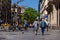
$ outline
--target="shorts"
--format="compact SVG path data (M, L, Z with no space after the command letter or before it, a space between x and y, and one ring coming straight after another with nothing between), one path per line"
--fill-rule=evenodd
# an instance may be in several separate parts
M38 27L34 27L34 30L37 31L38 29Z

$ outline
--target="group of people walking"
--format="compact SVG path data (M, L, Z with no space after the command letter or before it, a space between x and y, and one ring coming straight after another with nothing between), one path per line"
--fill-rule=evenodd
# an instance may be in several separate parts
M37 33L40 26L42 34L43 36L44 34L44 33L46 27L48 32L48 28L49 22L43 18L39 21L37 19L32 23L35 34L37 35ZM17 29L16 28L19 30L21 29L19 26L18 22L16 22L16 25L14 25L13 31ZM27 30L29 26L28 22L25 20L24 23L24 29ZM17 27L15 27L15 26L16 26ZM10 27L10 29L11 29L11 28Z
M48 26L49 24L47 20L43 20L45 19L43 17L39 22L37 19L33 22L34 30L34 31L37 36L37 33L40 26L42 34L43 36L44 34L45 29L46 27L48 32ZM25 29L27 29L28 25L28 23L26 21L24 24Z
M43 36L44 34L45 29L46 27L48 32L48 25L49 25L48 21L44 20L44 18L42 18L39 23L36 19L36 22L35 20L33 24L34 26L35 34L37 35L38 28L39 28L40 26L41 30Z

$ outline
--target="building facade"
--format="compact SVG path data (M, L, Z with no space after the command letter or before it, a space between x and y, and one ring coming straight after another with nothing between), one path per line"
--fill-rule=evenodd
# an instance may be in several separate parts
M2 6L2 0L0 0L0 16L1 18L1 14Z
M25 9L25 7L21 7L16 5L15 3L14 6L13 4L11 8L12 16L12 22L14 22L19 21L17 22L21 23L21 16L19 16L23 14L21 13L24 13Z
M11 6L11 11L14 15L14 11L17 15L17 13L20 14L25 12L25 7L18 6L15 4Z
M46 14L47 16L47 13L46 9L48 5L46 4L48 4L48 0L42 0L40 4L40 12L41 16L40 14L41 18L45 16Z
M43 9L42 7L43 11L39 10L43 13L40 14L43 14L43 17L47 15L48 16L47 20L48 19L49 24L50 23L49 27L50 25L50 28L55 29L60 29L60 17L59 19L60 15L60 1L58 0L45 0L46 3L42 2L44 1L41 2L45 4L41 4L44 5L47 4L47 7ZM48 1L48 2L47 3L47 1ZM44 7L45 6L43 6L43 7Z
M7 22L10 23L11 21L10 22L11 18L11 0L0 0L0 13L1 17L0 17L3 21L3 23Z

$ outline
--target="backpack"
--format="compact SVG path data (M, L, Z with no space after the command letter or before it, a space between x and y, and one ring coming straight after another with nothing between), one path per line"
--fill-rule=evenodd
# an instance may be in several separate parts
M40 26L41 27L47 28L45 27L47 26L45 21L41 21Z

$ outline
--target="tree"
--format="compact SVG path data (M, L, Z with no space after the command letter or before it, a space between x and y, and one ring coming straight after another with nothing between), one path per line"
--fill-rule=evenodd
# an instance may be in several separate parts
M31 23L37 18L38 14L38 13L35 9L31 8L26 8L25 12L23 14L22 19L25 20L26 20L30 23Z

